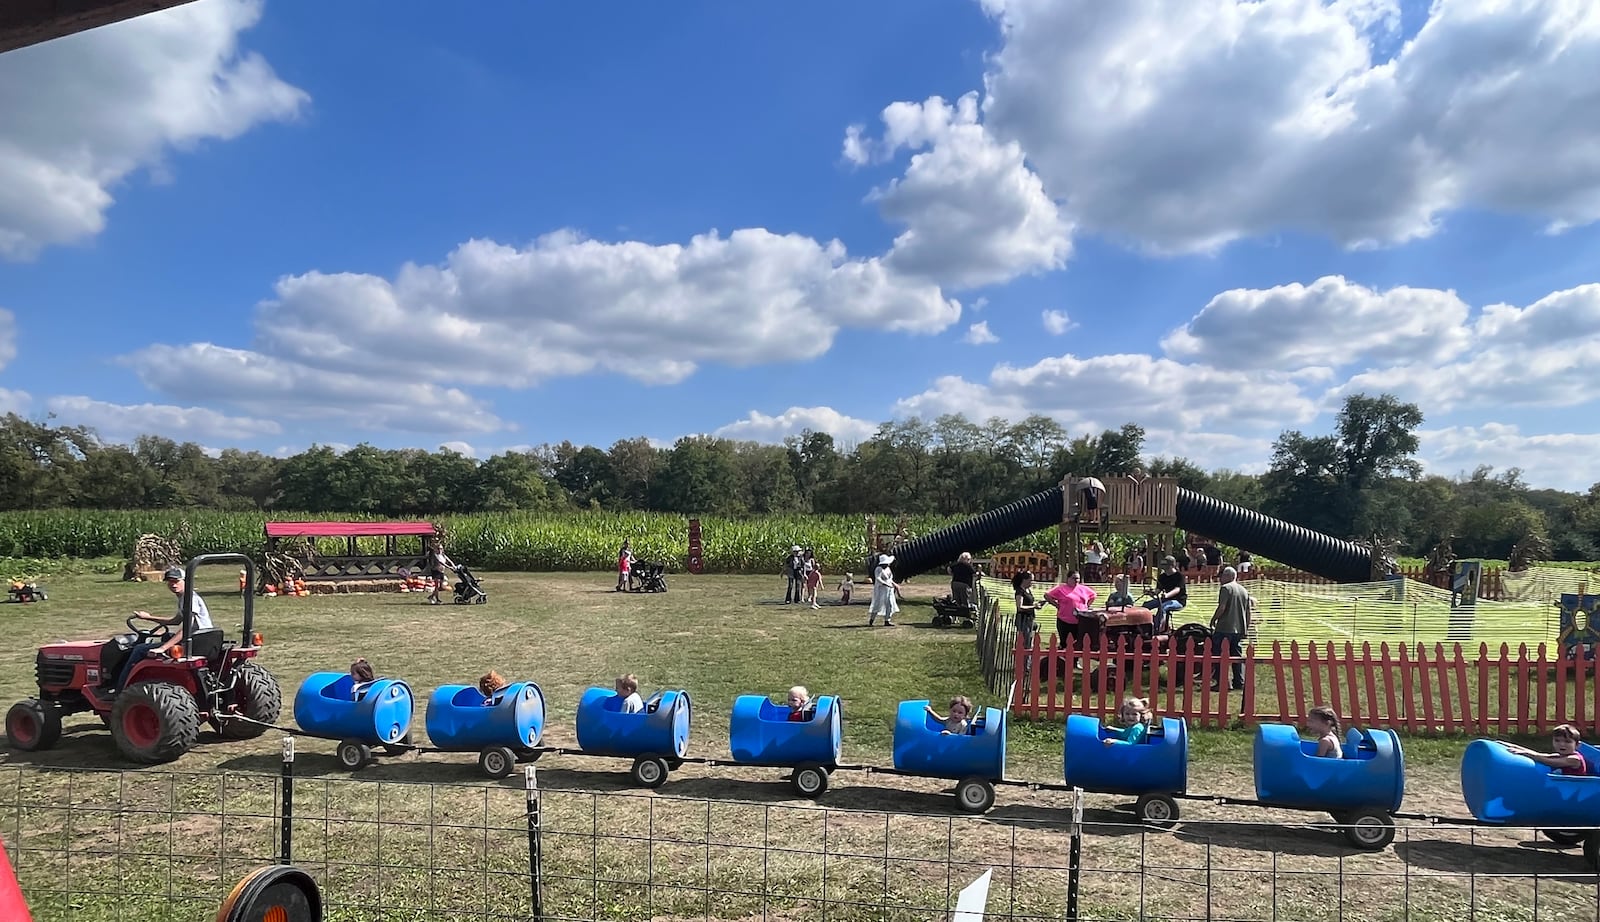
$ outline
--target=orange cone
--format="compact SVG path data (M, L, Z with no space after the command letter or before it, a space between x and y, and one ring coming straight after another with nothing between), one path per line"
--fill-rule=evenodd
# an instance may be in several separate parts
M4 842L0 840L0 918L10 922L32 922L32 918L23 895L20 885L12 867Z

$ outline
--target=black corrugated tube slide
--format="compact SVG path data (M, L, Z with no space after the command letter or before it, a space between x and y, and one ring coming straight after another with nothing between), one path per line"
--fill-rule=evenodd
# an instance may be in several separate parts
M1340 583L1363 582L1371 580L1369 551L1354 542L1338 539L1182 488L1178 491L1176 526ZM892 568L897 581L949 564L963 551L979 552L1059 524L1063 509L1062 490L1058 486L907 542L897 550Z

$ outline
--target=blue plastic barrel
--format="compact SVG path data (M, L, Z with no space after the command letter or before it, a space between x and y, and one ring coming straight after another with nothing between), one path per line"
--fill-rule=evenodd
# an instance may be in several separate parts
M785 705L776 705L763 695L744 695L735 700L730 721L730 748L733 760L742 764L782 767L793 767L805 762L813 762L828 766L838 765L842 742L842 722L841 707L836 697L820 696L815 699L815 712L808 721L788 721L792 709Z
M1181 718L1166 717L1152 723L1144 742L1128 743L1116 740L1109 746L1103 741L1115 737L1097 718L1075 714L1068 716L1064 734L1063 769L1065 783L1094 793L1140 795L1186 793L1188 750L1186 722Z
M1303 740L1295 726L1262 723L1258 728L1253 749L1257 799L1267 804L1338 812L1357 808L1384 809L1391 813L1400 810L1404 794L1404 759L1399 737L1391 730L1348 730L1341 759L1316 757L1318 742Z
M895 769L924 776L959 780L974 776L993 781L1004 779L1006 757L1006 730L1005 713L997 708L983 708L967 734L942 734L943 725L924 710L931 702L923 699L899 703L893 737L893 762Z
M577 710L576 731L580 749L585 753L633 758L649 754L682 758L686 753L690 730L691 706L687 691L662 691L646 701L646 711L631 714L623 713L621 708L624 698L610 688L592 687L582 694Z
M1552 772L1549 767L1510 752L1499 742L1479 739L1470 743L1463 754L1461 780L1464 799L1469 810L1479 821L1501 824L1549 827L1600 826L1600 776L1568 776ZM1600 749L1580 742L1579 749L1591 767L1600 766Z
M425 717L426 732L433 745L440 749L458 751L473 751L492 746L505 746L514 750L535 748L541 739L545 713L544 699L540 687L531 682L518 682L500 690L489 705L477 687L462 685L446 685L435 690L429 700Z
M346 672L323 672L310 675L300 686L294 701L294 717L298 725L309 734L332 739L354 739L370 744L397 743L409 732L414 707L411 689L403 680L387 678L378 679L361 687L358 695L354 679Z

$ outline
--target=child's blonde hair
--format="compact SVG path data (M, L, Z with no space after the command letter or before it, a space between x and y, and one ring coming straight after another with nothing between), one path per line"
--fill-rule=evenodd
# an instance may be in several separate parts
M1308 713L1308 717L1315 717L1326 722L1330 725L1332 732L1337 733L1340 728L1340 723L1338 715L1331 707L1323 706L1312 707Z
M632 674L628 674L617 677L616 686L618 690L628 693L636 693L638 689L638 681L636 675Z
M509 684L497 671L491 669L478 680L478 689L485 697L489 697L504 688Z
M793 695L797 695L803 701L808 702L810 699L809 693L806 687L797 685L793 687L789 690L788 694Z
M971 701L967 696L962 695L953 697L950 701L950 707L952 710L958 705L964 708L966 714L970 717L973 712L973 705Z
M1143 723L1151 721L1152 713L1148 699L1131 696L1123 700L1120 711L1134 710L1138 715L1139 722Z

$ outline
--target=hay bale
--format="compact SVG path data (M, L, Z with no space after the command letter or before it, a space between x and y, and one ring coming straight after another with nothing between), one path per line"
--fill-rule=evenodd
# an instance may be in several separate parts
M183 565L182 551L177 541L158 535L142 534L136 542L132 557L125 565L123 579L131 581L143 581L158 580L168 567Z

